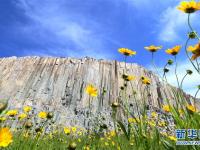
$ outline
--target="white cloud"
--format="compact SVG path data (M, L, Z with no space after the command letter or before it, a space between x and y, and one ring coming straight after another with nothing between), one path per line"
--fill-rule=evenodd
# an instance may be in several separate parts
M171 4L174 3L180 2L180 0L158 0L160 1L156 0L118 0L119 1L127 3L129 5L139 9L142 11L145 11L147 9L154 10L154 12L157 11L155 8L160 7L162 8L163 7ZM114 0L116 1L118 1L116 0Z
M158 27L160 29L159 34L158 36L159 40L166 42L171 42L181 40L181 31L185 31L184 33L188 31L187 22L187 14L184 13L180 11L176 8L177 6L173 7L169 7L165 10L163 12L160 17L160 21ZM191 22L195 21L194 19L196 18L196 14L192 14L191 17Z
M191 63L186 60L186 61L178 63L177 76L178 74L179 81L180 83L183 77L186 73L186 70L189 69L193 71L193 74L191 75L187 75L187 76L183 82L183 88L185 92L190 94L194 96L197 90L197 87L200 83L199 79L200 75L197 72L193 67ZM169 70L172 70L168 73L167 74L167 79L169 83L175 86L177 86L177 82L174 72L174 67ZM200 97L200 93L199 92L198 97Z
M192 95L193 96L194 96L197 90L197 86L200 85L200 81L199 78L200 76L189 61L188 60L184 60L186 61L178 62L177 73L178 78L180 83L186 73L186 69L187 71L188 69L193 71L193 74L191 75L187 75L183 82L183 90L187 93ZM168 70L169 68L170 70L166 75L168 83L178 88L177 81L175 74L175 64L171 66L167 66ZM162 77L163 75L163 68L158 68L159 72L159 76ZM152 70L156 73L155 69L150 65L146 67L150 70ZM197 96L199 99L200 95L200 91Z
M71 10L68 5L64 5L65 0L60 0L59 2L55 0L49 1L41 1L35 0L37 1L18 0L17 6L23 10L25 14L33 23L22 27L21 31L29 35L33 35L37 34L39 38L47 39L51 39L51 43L54 42L59 45L62 52L57 51L57 53L64 53L69 56L72 54L75 56L78 55L87 55L91 56L94 50L100 54L103 58L110 57L108 56L104 56L105 44L104 36L106 35L102 35L103 28L99 23L92 20L85 15L80 12ZM52 48L49 48L50 53L55 53L56 50ZM70 50L71 46L73 49ZM39 39L34 39L37 40Z
M160 21L161 30L159 35L159 39L165 42L169 42L179 39L179 36L177 30L181 30L187 22L187 18L186 14L182 13L174 7L170 7L162 13Z
M188 29L187 24L187 14L184 13L180 11L176 8L180 2L180 0L159 0L161 1L155 0L116 0L115 3L123 2L125 3L133 9L139 11L137 12L148 14L146 15L151 15L151 18L154 18L155 22L154 21L151 25L155 26L156 30L152 32L154 33L157 32L158 34L158 38L160 41L167 42L171 42L181 40L181 34L180 36L181 31L186 31L184 30ZM196 18L196 14L192 14L191 16L191 20L195 22L194 18Z
M122 0L125 2L129 4L130 5L132 5L136 7L139 7L148 5L150 2L151 1L145 0Z

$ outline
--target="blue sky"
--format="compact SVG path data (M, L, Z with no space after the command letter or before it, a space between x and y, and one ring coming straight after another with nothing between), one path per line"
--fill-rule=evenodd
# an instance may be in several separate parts
M180 0L84 0L8 0L1 0L0 5L0 21L1 19L0 28L0 57L37 55L42 56L82 57L87 56L91 57L122 61L122 57L117 51L119 47L126 47L131 49L137 51L137 55L127 60L130 62L135 62L149 68L151 56L143 47L153 44L163 46L163 50L157 53L156 54L157 63L160 67L165 64L166 60L171 57L166 55L165 54L164 50L178 44L183 45L186 39L186 34L189 30L186 24L187 15L177 10L176 7L179 4ZM179 55L178 59L181 66L187 66L187 64L183 50ZM195 22L200 17L200 13L196 13L192 17L193 26L198 29L200 26ZM194 82L196 81L196 77L194 77Z

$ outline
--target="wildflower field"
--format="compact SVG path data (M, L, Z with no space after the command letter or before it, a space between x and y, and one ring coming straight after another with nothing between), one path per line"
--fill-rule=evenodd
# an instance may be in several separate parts
M196 93L193 99L189 99L184 94L182 89L185 79L189 78L193 73L192 69L182 70L186 72L184 77L180 79L177 74L177 58L180 51L184 51L187 56L188 60L192 65L200 78L200 65L198 61L200 54L200 38L196 30L194 30L190 21L190 17L200 9L200 2L192 1L184 1L176 8L185 13L185 17L188 17L188 25L190 32L186 34L186 40L185 45L176 45L170 48L165 48L166 55L171 55L172 59L166 60L166 64L163 68L162 75L159 73L154 56L159 51L165 49L161 46L152 45L143 47L152 55L152 66L162 82L168 85L167 76L169 69L173 64L175 67L174 74L177 80L177 89L173 91L173 100L165 100L165 101L160 111L150 111L146 106L145 96L140 99L135 99L134 101L139 101L143 103L143 108L140 108L136 114L131 110L127 101L127 88L132 89L131 95L140 94L135 92L131 82L136 80L136 75L128 74L126 67L126 62L129 57L136 55L136 51L126 48L119 48L118 51L124 58L125 65L122 77L124 85L119 89L121 98L115 100L110 107L112 110L112 121L115 127L110 129L109 125L96 123L96 127L91 127L85 128L77 126L72 126L70 127L57 125L54 120L54 112L41 111L39 112L35 110L32 106L22 106L21 109L17 109L7 110L7 101L1 100L0 105L0 149L11 150L63 150L67 149L72 150L141 150L176 150L192 149L196 150L200 149L200 145L176 145L177 141L200 141L200 136L197 136L197 132L200 128L200 114L197 101L198 99L197 95L200 90L200 85L197 85ZM89 110L91 110L91 100L96 98L99 93L97 88L92 84L88 84L84 91L89 95L88 104L89 102ZM148 90L151 85L151 80L145 76L141 76L138 81L138 86L143 86L145 90L140 93L146 92L151 95L151 91ZM184 131L179 129L186 129L188 131L186 137L178 140L175 133L178 128L180 133ZM126 120L126 122L119 119L117 114L123 112ZM189 45L190 41L195 41L196 45ZM91 111L88 112L88 117L90 117ZM174 101L173 105L168 101ZM98 127L98 132L94 128Z

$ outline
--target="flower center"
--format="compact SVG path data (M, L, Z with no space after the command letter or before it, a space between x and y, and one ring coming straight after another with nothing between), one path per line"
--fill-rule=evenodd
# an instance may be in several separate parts
M189 7L191 8L186 8L186 12L188 13L192 13L195 12L195 8L193 7Z

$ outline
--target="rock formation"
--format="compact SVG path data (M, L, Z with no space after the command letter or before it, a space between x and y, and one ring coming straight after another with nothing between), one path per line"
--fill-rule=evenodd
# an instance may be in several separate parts
M125 66L124 62L97 60L87 57L82 59L66 58L59 58L25 57L19 58L15 57L8 58L0 58L0 99L8 99L8 108L20 108L25 105L29 105L40 110L54 111L58 122L62 124L72 125L81 124L85 124L84 121L85 111L88 107L88 101L89 97L85 92L85 87L91 83L98 89L98 97L92 99L92 110L93 114L97 114L110 115L110 106L112 102L116 101L119 97L120 88L124 83L121 77ZM145 87L138 84L138 82L142 76L148 76L151 80L151 84L149 88L151 94L147 95L148 99L147 104L154 107L159 108L164 104L166 99L172 101L173 95L172 86L163 83L159 81L158 77L151 72L136 64L132 63L133 64L126 64L127 73L131 75L135 75L136 79L132 81L132 85L129 85L127 90L129 102L135 106L135 103L141 104L140 98L145 95ZM133 95L131 94L133 90L136 92L137 101L136 102L132 100ZM102 94L104 90L106 93Z

